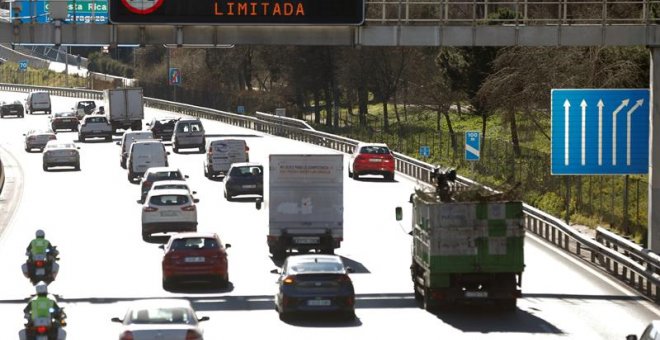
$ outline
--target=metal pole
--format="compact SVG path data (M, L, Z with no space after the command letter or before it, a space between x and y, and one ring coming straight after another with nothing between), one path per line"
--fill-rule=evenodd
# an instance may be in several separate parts
M654 137L654 131L660 131L660 96L654 95L656 86L660 90L660 47L651 47L650 79L650 114L649 145L649 165L648 208L648 248L656 253L660 252L660 167L654 167L654 162L660 159L660 144L657 148L653 148L660 140Z
M629 175L625 175L624 182L624 186L623 207L623 227L627 234L630 234L630 230L628 220L629 199L628 195L629 183Z
M68 54L69 46L65 47L65 87L67 87L69 86L68 67Z
M566 192L566 205L565 210L566 208L565 215L565 222L568 226L570 223L570 176L566 176L565 178Z

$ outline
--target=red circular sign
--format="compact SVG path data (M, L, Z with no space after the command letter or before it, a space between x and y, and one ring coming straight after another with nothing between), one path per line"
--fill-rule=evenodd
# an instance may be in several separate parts
M164 0L121 0L123 5L131 12L142 15L150 14L160 7L163 4Z

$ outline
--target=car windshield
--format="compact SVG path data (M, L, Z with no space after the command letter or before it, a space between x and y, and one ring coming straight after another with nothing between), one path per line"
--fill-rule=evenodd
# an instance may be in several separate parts
M344 267L342 263L334 262L300 262L289 265L289 273L293 274L308 273L341 273L344 271Z
M182 195L158 195L156 196L152 196L149 202L150 204L155 205L167 206L170 205L181 205L186 204L190 202L188 196Z
M188 188L186 185L182 184L167 184L163 185L155 185L153 189L155 190L172 189L181 189L188 190Z
M93 117L91 116L86 119L87 124L88 123L103 123L107 122L106 118L104 117L97 117L99 116Z
M197 122L192 122L190 123L180 124L177 130L179 132L189 132L202 131L202 128L201 123Z
M247 177L257 175L261 175L262 173L263 168L260 166L242 166L238 167L233 167L230 173L230 176L235 177Z
M83 108L92 109L96 107L95 102L79 102L78 104L78 108Z
M197 323L193 314L188 308L177 307L179 308L152 308L138 309L131 311L131 312L128 318L128 324L188 324L193 325Z
M386 147L382 146L365 146L360 149L360 153L365 154L389 154L390 150Z
M216 239L212 238L198 237L192 238L185 238L175 239L172 243L170 249L173 250L208 249L218 249L219 245Z
M156 180L175 179L182 179L183 177L180 172L176 171L160 171L150 174L148 177L149 180Z

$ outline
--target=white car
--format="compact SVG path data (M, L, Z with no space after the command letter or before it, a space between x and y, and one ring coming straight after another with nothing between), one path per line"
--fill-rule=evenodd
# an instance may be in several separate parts
M87 115L82 118L78 130L78 140L83 143L87 138L98 137L103 137L107 141L112 141L112 127L105 116L91 115Z
M183 189L165 189L163 190L150 191L146 198L142 208L142 235L144 240L148 240L152 234L157 233L181 232L186 231L197 231L197 215L196 204L200 199L193 198L191 193L187 190Z
M192 194L190 195L195 195L198 193L195 191L191 191L188 184L185 180L166 180L162 181L158 181L153 184L149 192L154 191L172 189L181 189L186 190Z
M183 175L181 171L177 168L171 167L150 167L144 174L141 180L140 185L140 203L144 203L144 201L149 191L154 183L165 180L184 180L189 178L188 175Z
M72 166L76 170L80 170L80 163L79 148L73 143L54 140L50 140L46 145L43 155L43 170L48 171L50 167L59 166Z
M182 299L146 299L133 301L129 306L123 319L116 317L112 318L111 321L121 323L122 328L118 339L147 340L157 339L180 340L203 340L203 329L199 327L199 322L208 321L209 317L198 318L189 301Z

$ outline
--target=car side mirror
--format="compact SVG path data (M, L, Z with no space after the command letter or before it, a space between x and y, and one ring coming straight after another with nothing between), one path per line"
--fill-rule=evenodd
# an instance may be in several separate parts
M21 135L26 136L25 132L24 134Z
M111 317L111 322L116 322L121 323L124 321L122 320L117 317L113 317L112 319Z
M626 340L636 340L638 339L637 336L638 335L627 335L626 338Z
M355 271L352 267L348 266L346 266L346 272L349 273L355 273Z
M231 244L227 243L226 245L225 243L225 248L231 248Z
M167 155L171 155L170 154L169 150L168 152L166 152Z
M198 193L196 191L192 191L192 194L195 195Z
M81 147L77 147L75 148L79 150L80 148Z
M256 198L255 205L257 210L260 210L262 206L262 199L260 198Z
M197 321L201 322L210 320L210 317L206 316L205 316L201 318Z
M188 175L184 175L184 178L188 179L190 177Z
M195 203L199 203L200 200L198 198L194 198L193 201Z
M270 273L275 274L280 274L280 273L279 269L274 269L270 271Z
M397 221L401 221L402 219L402 208L400 207L396 207L395 210L395 216Z
M148 126L151 126L151 123L147 123L144 125Z
M157 247L164 250L165 246L164 244L161 244Z
M115 144L120 146L121 145L121 141L117 141Z

